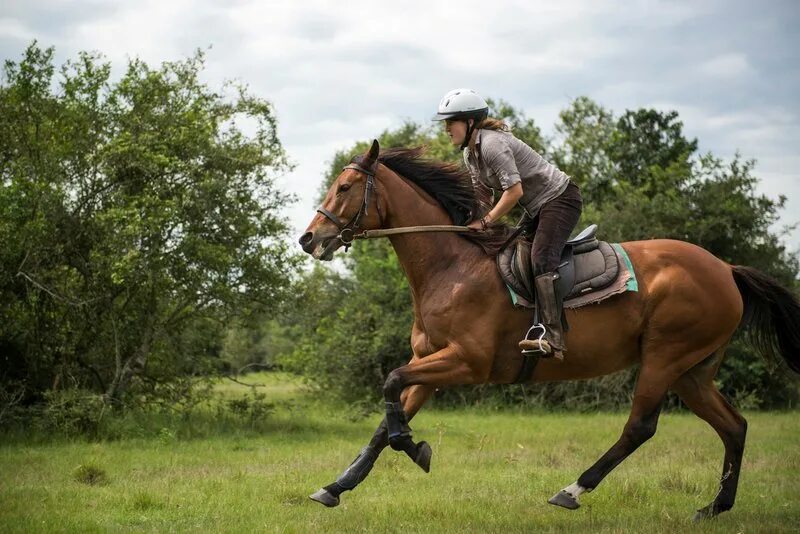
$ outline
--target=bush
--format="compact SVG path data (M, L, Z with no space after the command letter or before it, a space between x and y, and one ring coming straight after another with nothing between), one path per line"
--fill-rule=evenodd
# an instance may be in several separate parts
M275 409L275 404L266 401L266 394L252 390L249 395L241 398L227 400L223 406L230 412L247 423L251 426L255 425L265 420Z
M42 406L38 407L39 415L36 421L39 428L45 432L69 436L81 436L96 437L99 432L101 422L109 408L101 396L85 390L75 389L67 389L65 390L51 391L44 393L45 401Z

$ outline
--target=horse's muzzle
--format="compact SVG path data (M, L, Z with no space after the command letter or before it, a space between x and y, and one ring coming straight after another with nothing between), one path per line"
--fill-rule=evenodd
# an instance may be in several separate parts
M307 232L300 237L299 242L305 252L309 254L316 259L326 261L332 260L333 253L341 243L337 239L337 235L323 236L315 236L313 232Z
M301 236L299 240L299 243L305 252L311 254L313 250L314 246L313 237L314 237L313 232L307 232Z

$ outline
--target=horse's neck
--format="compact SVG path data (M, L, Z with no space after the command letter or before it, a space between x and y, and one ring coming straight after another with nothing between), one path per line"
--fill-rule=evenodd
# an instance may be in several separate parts
M402 234L391 236L390 240L406 275L415 298L422 298L431 288L432 283L440 287L442 278L437 275L471 258L470 251L475 247L455 233L449 232L430 232L432 233ZM383 181L386 192L387 211L384 222L385 227L392 228L412 226L441 225L453 224L448 215L439 203L414 184L404 179L392 177Z

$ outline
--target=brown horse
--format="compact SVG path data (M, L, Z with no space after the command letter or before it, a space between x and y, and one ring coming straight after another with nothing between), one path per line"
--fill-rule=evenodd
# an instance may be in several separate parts
M584 379L618 371L638 363L640 367L630 415L618 441L574 483L557 493L549 502L571 509L579 507L579 495L592 490L623 460L653 435L667 390L673 390L694 413L713 427L724 443L724 464L720 492L695 518L712 517L733 507L748 424L723 397L712 382L731 338L738 327L748 323L762 353L769 355L776 348L793 371L800 373L800 303L794 295L763 274L751 268L727 264L698 246L672 239L623 243L638 278L639 291L623 293L594 305L568 310L567 359L544 359L536 366L531 382ZM386 445L406 453L427 473L432 451L426 442L413 443L408 422L438 387L470 384L514 382L524 361L516 344L531 322L531 312L513 307L491 254L486 253L488 237L452 233L396 234L389 237L410 284L414 309L410 363L390 372L383 388L387 414L368 445L336 481L310 496L328 507L338 505L341 492L355 488L365 478ZM380 153L377 140L366 154L356 157L334 181L321 207L299 242L313 258L327 260L359 230L427 225L463 224L480 210L468 177L459 167L423 159L420 150L392 149Z

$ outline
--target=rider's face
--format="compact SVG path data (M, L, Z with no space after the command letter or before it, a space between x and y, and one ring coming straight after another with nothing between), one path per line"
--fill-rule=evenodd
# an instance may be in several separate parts
M445 121L445 131L450 137L451 141L454 145L459 146L464 142L467 130L467 122L463 120L453 120L449 119Z

